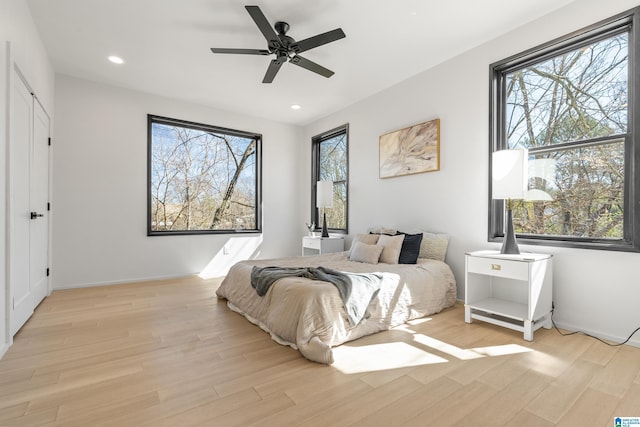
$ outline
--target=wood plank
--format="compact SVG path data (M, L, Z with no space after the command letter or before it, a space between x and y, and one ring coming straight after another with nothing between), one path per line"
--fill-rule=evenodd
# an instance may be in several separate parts
M60 291L56 291L38 307L0 363L0 425L87 426L304 425L371 425L376 426L477 425L610 425L613 416L636 416L640 401L640 349L628 346L610 347L582 335L561 336L554 330L538 330L532 343L524 341L520 333L480 322L465 324L462 304L433 315L347 345L358 351L335 351L338 364L327 366L308 361L293 349L274 343L266 333L230 309L214 295L220 281L189 277L185 278ZM418 363L394 364L382 359L393 355L375 350L387 345L401 352L394 362L414 353Z
M377 408L385 407L414 393L422 386L419 382L407 376L403 376L391 382L374 389L363 395L354 398L348 399L334 406L328 411L319 414L307 421L312 425L319 425L322 423L327 426L350 425L361 420L370 413L373 405L377 405Z
M620 347L613 358L607 363L605 367L595 374L591 382L590 387L607 394L623 397L640 371L640 357L638 357L637 350L629 347Z
M395 426L408 426L411 419L419 419L422 426L426 425L426 421L430 419L432 407L442 404L446 404L450 397L456 392L464 388L463 385L456 382L447 377L440 377L430 383L423 385L414 392L385 406L379 408L351 425L356 426L364 427L377 425L390 427Z
M619 402L614 411L614 416L619 417L640 417L640 384L634 384L627 390L627 392Z
M578 399L575 404L571 406L564 416L560 419L557 425L580 426L580 425L597 426L613 425L614 412L615 407L619 401L616 397L590 388L587 388Z
M530 370L519 377L508 386L497 392L486 401L485 404L472 411L465 417L461 421L462 425L491 426L495 426L508 425L510 420L548 385L550 378Z
M557 423L564 414L572 407L588 386L594 374L600 369L597 364L580 359L555 380L541 393L529 403L526 407L530 412L553 423Z
M448 396L443 396L438 403L427 407L421 412L406 422L403 427L422 427L426 425L441 426L457 426L462 425L463 419L471 412L482 406L487 405L487 401L493 397L497 391L490 386L486 384L475 381L458 389ZM433 393L437 393L436 389L431 389Z

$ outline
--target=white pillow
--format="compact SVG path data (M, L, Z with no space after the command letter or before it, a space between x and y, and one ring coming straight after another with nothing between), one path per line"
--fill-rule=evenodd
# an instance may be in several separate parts
M372 264L378 264L379 259L384 247L373 244L367 244L359 241L355 241L351 248L349 259L352 261L367 263Z
M381 246L385 249L383 249L379 259L379 262L390 264L397 264L398 262L401 249L404 238L404 234L392 236L381 234L378 240L377 245Z
M352 251L354 247L356 242L359 242L364 243L370 245L374 245L378 242L379 235L375 234L357 234L354 238L352 242L350 251Z

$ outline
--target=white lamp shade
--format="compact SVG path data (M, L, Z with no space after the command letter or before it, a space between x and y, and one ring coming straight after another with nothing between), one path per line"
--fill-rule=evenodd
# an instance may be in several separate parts
M333 181L317 181L316 200L316 206L320 208L331 208L333 205Z
M527 167L528 153L527 149L514 149L510 150L502 150L493 152L492 157L492 199L523 199L527 189L527 179L528 169Z
M536 189L531 189L526 192L524 199L528 201L551 201L553 200L551 196L546 192L542 190Z
M541 158L543 159L536 159L529 161L529 176L532 177L545 179L549 184L555 184L556 166L556 159Z

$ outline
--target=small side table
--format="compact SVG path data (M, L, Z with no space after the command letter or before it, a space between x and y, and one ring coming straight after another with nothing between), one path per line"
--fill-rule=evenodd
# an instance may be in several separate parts
M533 341L533 332L541 327L548 329L552 327L551 317L552 305L552 254L525 253L514 255L501 254L496 251L477 251L465 254L465 322L469 323L476 319L523 332L525 341Z
M328 238L305 236L302 240L302 256L313 255L317 255L344 251L344 239L341 237L328 237Z

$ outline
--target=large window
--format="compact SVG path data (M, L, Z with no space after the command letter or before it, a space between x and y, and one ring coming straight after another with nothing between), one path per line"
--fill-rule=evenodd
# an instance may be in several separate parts
M261 231L261 168L261 135L162 117L148 115L148 235L155 235L256 232Z
M640 214L636 204L640 202L639 185L640 148L638 138L640 121L638 96L640 67L638 63L640 46L638 29L640 8L631 11L522 54L491 65L491 150L527 148L529 155L529 190L524 201L515 204L513 212L514 229L521 243L636 251L640 250ZM489 240L496 241L504 235L504 201L490 199Z
M333 207L326 209L327 227L330 231L348 233L348 125L344 125L337 128L313 137L312 142L312 220L316 225L316 229L320 228L322 223L320 210L316 206L316 181L333 181Z

